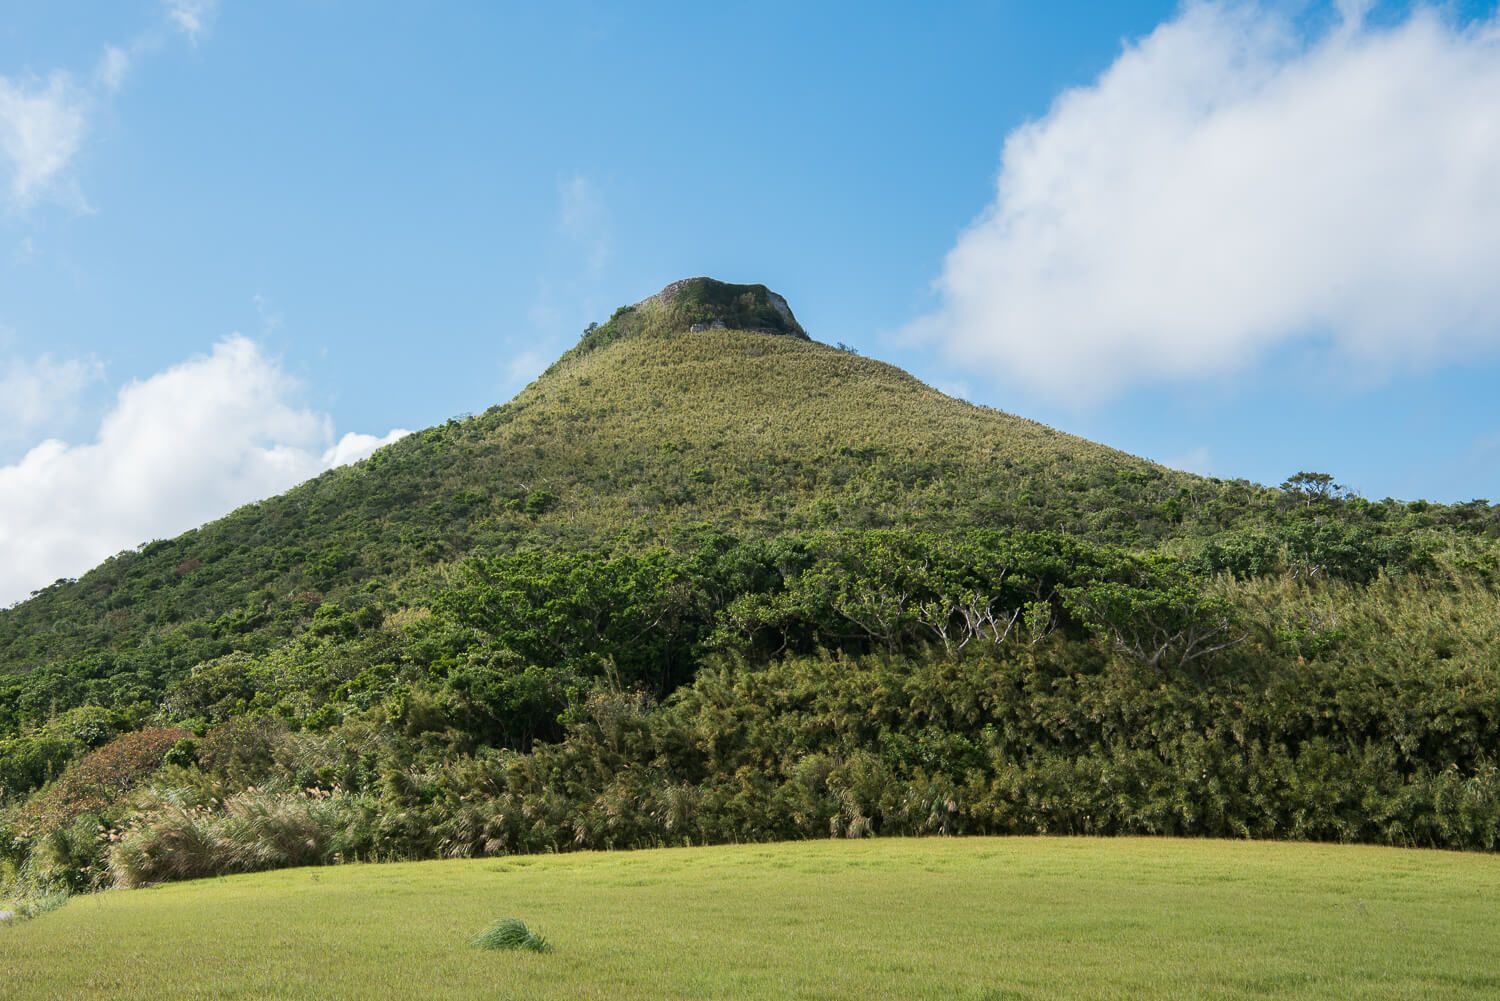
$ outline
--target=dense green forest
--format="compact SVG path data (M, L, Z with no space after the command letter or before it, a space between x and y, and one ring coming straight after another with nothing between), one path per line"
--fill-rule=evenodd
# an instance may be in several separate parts
M1500 830L1500 506L1353 497L1324 473L1298 473L1277 488L1179 473L1019 418L948 398L886 364L811 341L769 290L696 279L613 315L510 403L427 431L174 539L153 541L0 613L0 880L12 894L42 894L314 862L896 833L1143 833L1317 839L1494 850Z

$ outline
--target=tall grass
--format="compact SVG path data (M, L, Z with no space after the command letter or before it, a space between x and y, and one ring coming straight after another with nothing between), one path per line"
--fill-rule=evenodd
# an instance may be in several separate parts
M196 802L180 790L160 791L116 838L109 851L109 867L117 887L137 887L165 881L327 863L353 857L368 844L368 831L357 798L345 792L309 789L292 792L250 788L218 802Z

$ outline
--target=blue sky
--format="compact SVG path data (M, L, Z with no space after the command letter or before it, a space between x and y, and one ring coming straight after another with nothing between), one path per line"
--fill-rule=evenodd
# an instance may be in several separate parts
M0 604L150 538L171 535L362 453L392 435L507 400L595 321L685 275L764 283L785 295L812 336L896 363L937 387L1179 468L1276 484L1299 469L1326 471L1367 497L1500 498L1500 281L1500 32L1493 4L948 4L939 9L880 4L550 4L63 0L6 10L0 43Z

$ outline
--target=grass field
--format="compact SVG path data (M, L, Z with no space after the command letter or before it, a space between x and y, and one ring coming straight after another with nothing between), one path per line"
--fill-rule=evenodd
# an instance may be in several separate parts
M0 998L451 998L455 999L816 998L988 999L1183 998L1475 999L1500 997L1500 860L1492 856L1307 844L1123 839L1010 838L817 842L291 870L80 898L33 920L0 929ZM465 943L499 916L520 918L554 945L551 953L479 951Z

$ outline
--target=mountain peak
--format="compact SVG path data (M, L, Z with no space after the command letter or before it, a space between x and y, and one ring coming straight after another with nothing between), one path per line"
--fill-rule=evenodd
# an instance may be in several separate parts
M655 294L628 308L638 312L654 304L667 310L671 315L671 327L682 327L691 332L725 328L772 334L783 334L806 340L811 340L796 319L785 298L762 284L733 284L701 276L674 281Z

